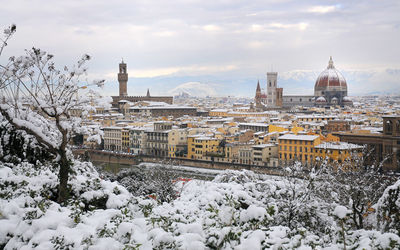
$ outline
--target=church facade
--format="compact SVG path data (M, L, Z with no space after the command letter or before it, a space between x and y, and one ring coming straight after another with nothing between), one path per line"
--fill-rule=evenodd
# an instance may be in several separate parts
M125 101L132 102L148 101L152 102L163 102L169 104L173 104L173 97L171 96L151 96L148 88L146 96L128 96L127 87L128 77L127 68L127 64L122 61L119 65L118 81L119 83L119 96L112 96L113 101L112 102L112 106L114 107L118 107L118 103L121 102L127 102Z
M255 98L256 108L260 110L285 108L289 108L295 106L313 106L326 107L339 105L340 106L352 105L352 102L347 95L347 82L343 76L334 66L332 58L331 56L328 65L328 66L318 77L315 83L314 90L314 95L291 95L283 96L283 88L277 88L277 72L267 72L267 85L266 98L260 98L263 96L258 83Z

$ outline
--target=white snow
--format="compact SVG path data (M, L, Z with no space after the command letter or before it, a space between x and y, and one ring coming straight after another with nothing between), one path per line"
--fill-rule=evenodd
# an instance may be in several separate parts
M348 210L346 207L342 206L338 205L340 206L336 206L333 213L334 215L341 219L345 218L347 215L351 213L351 210Z

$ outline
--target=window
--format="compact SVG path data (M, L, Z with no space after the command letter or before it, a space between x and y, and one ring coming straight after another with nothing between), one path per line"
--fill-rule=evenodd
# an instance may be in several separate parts
M392 130L393 130L392 123L390 120L388 122L387 120L385 126L386 130L386 134L391 134Z

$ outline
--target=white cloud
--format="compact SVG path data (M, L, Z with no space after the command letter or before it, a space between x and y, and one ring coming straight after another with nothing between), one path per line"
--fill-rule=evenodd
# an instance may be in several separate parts
M214 96L218 95L216 90L213 86L213 84L196 82L188 82L179 85L168 92L169 94L173 95L177 95L183 92L185 92L193 96L203 97L206 96Z
M171 37L177 34L175 33L177 32L169 31L163 31L159 32L156 32L152 33L156 36L161 37Z
M213 32L220 31L221 29L222 28L216 25L208 24L210 25L206 25L201 28L204 28L202 29L206 31Z
M351 65L365 65L365 69L372 69L376 65L382 65L386 68L399 68L400 50L397 49L400 42L399 21L400 4L398 0L387 0L384 5L379 1L346 1L343 5L327 3L315 4L316 1L282 1L278 0L258 1L237 0L233 1L198 0L192 1L173 0L167 1L128 1L119 0L55 1L35 0L22 4L18 1L11 1L0 10L3 24L16 23L18 31L9 43L1 60L11 55L23 54L25 48L38 47L55 54L58 65L70 65L82 54L87 53L94 57L89 66L89 73L99 78L115 80L119 62L122 56L128 64L130 77L155 77L168 76L172 77L188 76L208 76L200 79L191 78L183 81L202 81L206 79L215 82L217 78L233 82L238 75L244 78L255 78L265 75L266 68L273 64L280 73L300 68L315 70L326 68L327 55L334 55L341 58L340 69L350 69ZM394 77L389 79L383 74L376 74L373 79L384 82L399 83ZM370 84L368 88L380 88L380 84ZM229 93L229 88L224 88L221 93ZM170 82L174 86L182 81ZM239 83L235 88L243 87ZM363 82L370 82L369 78Z
M198 75L214 73L226 72L238 69L238 66L234 65L207 65L209 66L203 65L191 65L193 66L173 67L160 68L138 69L128 69L128 73L130 76L147 78L163 76L174 75ZM115 77L117 71L113 72L109 72L106 76L108 78Z
M308 25L309 24L304 22L289 24L287 24L276 22L268 24L270 25L268 26L272 28L283 29L290 29L294 28L296 29L303 30L307 29Z
M309 8L308 11L308 12L313 13L323 14L331 12L335 12L333 11L337 10L337 6L332 5L330 6L314 6Z

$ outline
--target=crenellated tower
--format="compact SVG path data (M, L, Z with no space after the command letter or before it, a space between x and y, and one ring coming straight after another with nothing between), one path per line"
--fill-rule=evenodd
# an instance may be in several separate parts
M127 91L127 86L128 76L127 69L127 65L122 59L122 61L119 65L118 81L119 83L119 96L128 96Z

